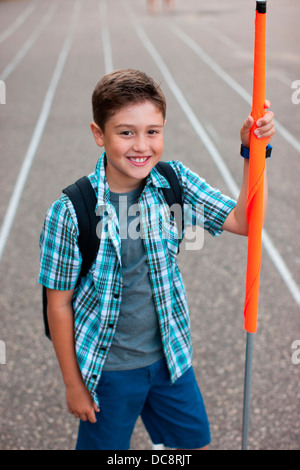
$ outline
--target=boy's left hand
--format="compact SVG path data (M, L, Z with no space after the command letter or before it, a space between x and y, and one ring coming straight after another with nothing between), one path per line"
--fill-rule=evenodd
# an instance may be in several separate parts
M273 122L274 113L270 111L266 111L263 117L257 120L256 124L257 124L258 128L254 131L258 138L267 138L267 144L269 143L275 132L274 121ZM240 131L241 141L244 146L250 148L250 132L255 120L253 118L250 114L245 121ZM264 106L267 110L271 105L270 101L266 100Z

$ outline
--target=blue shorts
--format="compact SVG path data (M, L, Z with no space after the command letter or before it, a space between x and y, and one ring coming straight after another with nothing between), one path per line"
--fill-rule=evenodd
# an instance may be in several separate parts
M130 446L130 440L136 421L140 415L154 445L155 444L163 444L169 448L194 449L203 447L210 442L210 433L208 420L201 393L196 381L192 366L171 386L168 370L164 359L141 369L121 371L103 371L97 389L101 411L95 414L98 422L80 421L76 450L128 450Z

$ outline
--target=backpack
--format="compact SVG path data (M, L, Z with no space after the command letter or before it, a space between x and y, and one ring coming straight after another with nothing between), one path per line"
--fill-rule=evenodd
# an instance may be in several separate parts
M98 252L100 241L96 233L96 227L101 218L95 214L95 209L97 201L96 195L88 177L84 176L63 190L62 192L68 196L72 203L76 212L78 223L79 234L78 243L82 258L82 262L80 274L77 283L87 274ZM177 204L183 206L181 190L176 173L168 163L164 162L159 162L156 166L157 170L166 178L170 185L170 188L163 188L163 193L169 207ZM43 316L45 335L51 340L47 316L47 291L45 286L42 287L43 307ZM178 213L174 212L174 216L176 220L178 231L182 234L182 217L178 218Z

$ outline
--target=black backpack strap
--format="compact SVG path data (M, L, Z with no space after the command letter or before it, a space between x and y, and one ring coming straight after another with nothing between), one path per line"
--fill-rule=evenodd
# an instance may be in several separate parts
M176 204L183 205L182 200L182 194L180 185L175 171L170 164L166 162L161 161L157 163L156 167L161 174L166 178L170 185L170 188L162 188L166 199L169 206Z
M96 216L95 211L97 201L95 192L88 177L84 176L63 190L63 192L68 196L72 203L76 212L78 224L79 234L78 242L80 251L82 255L81 277L85 276L89 270L92 263L96 256L99 246L99 240L96 233L97 224L101 217Z
M73 204L77 217L78 222L79 236L78 242L80 251L82 255L82 262L80 275L78 281L87 274L97 254L99 246L99 240L96 233L97 224L101 217L96 216L95 211L97 201L95 192L90 182L89 178L85 176L81 178L63 190L63 193L67 195ZM43 316L45 333L48 338L51 339L47 315L47 291L45 286L43 286L42 294L43 300Z
M45 335L50 339L51 339L48 321L47 312L47 288L44 286L42 286L42 296L43 314L43 318Z
M166 162L161 161L157 163L156 167L161 174L166 178L170 185L170 188L163 188L163 192L169 207L174 206L172 205L177 204L181 206L181 213L179 218L178 211L175 211L174 214L176 221L179 234L182 235L183 225L183 208L182 191L175 171L170 164Z

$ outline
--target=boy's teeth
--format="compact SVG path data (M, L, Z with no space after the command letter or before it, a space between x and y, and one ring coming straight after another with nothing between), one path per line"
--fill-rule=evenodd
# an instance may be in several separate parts
M130 157L130 159L136 162L141 163L146 161L147 159L147 157L142 157L144 158L140 157Z

